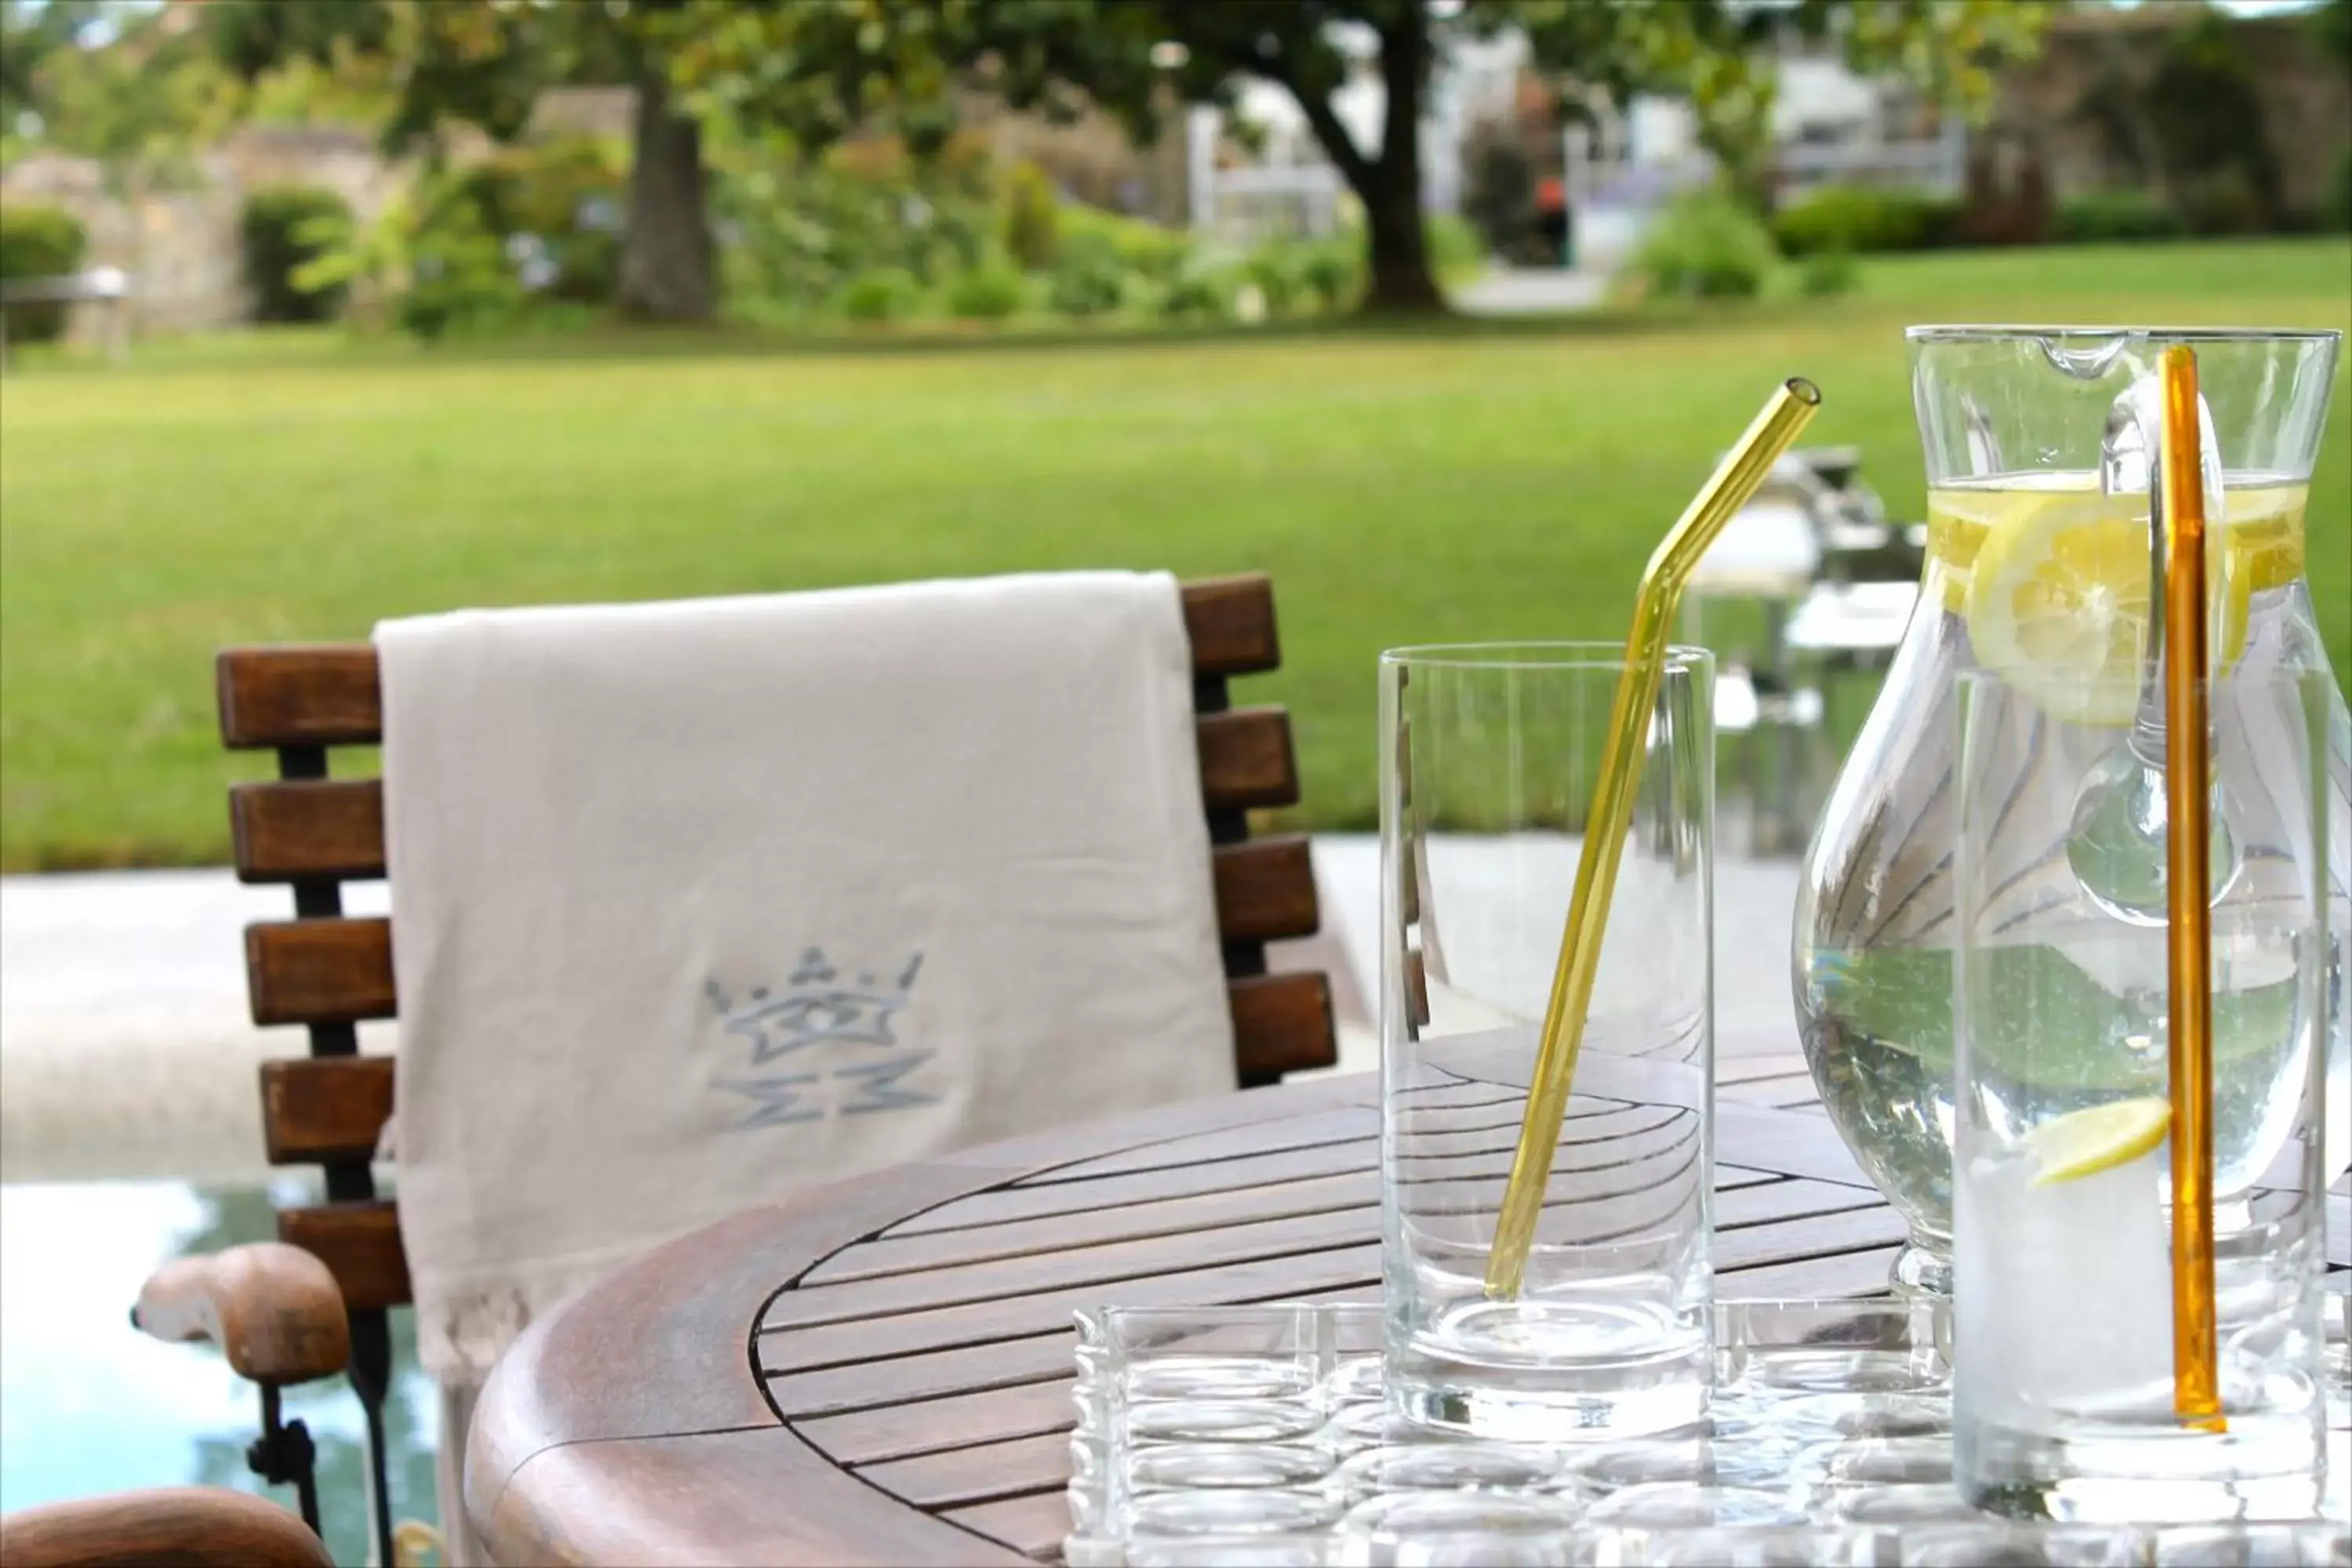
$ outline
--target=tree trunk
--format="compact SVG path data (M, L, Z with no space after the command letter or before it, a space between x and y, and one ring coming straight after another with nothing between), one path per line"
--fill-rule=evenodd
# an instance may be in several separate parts
M1369 246L1369 281L1362 307L1368 314L1442 314L1447 308L1430 265L1426 237L1419 141L1421 110L1431 62L1431 43L1424 16L1417 5L1381 34L1381 68L1386 98L1382 145L1359 194L1365 205Z
M716 292L714 249L706 211L705 178L698 122L673 110L664 71L656 62L639 73L629 205L617 286L617 305L625 315L658 321L702 321L713 316Z

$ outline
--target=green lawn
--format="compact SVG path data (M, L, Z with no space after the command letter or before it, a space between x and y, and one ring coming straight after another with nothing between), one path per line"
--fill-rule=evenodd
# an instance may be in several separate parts
M1276 576L1287 665L1242 694L1292 705L1307 784L1306 824L1362 827L1373 821L1373 656L1386 645L1442 639L1618 636L1645 552L1779 377L1808 374L1827 395L1809 440L1859 443L1891 508L1916 517L1923 493L1899 328L1915 320L2159 321L2352 328L2352 243L2333 240L1942 256L1872 264L1851 299L1419 334L1332 331L1286 335L869 348L670 337L430 351L294 339L158 350L124 372L31 363L0 389L0 866L11 868L224 859L226 781L260 764L224 758L214 735L210 654L230 641L363 637L375 618L467 605L738 592L1025 568L1130 564L1198 575L1262 566ZM2339 679L2352 669L2352 397L2340 373L2310 513L2312 575Z

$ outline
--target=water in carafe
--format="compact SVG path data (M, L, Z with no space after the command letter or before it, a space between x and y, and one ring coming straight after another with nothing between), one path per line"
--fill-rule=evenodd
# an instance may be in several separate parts
M2338 334L1957 328L1912 331L1915 402L1929 469L1929 548L1921 598L1879 698L1843 770L1806 857L1795 927L1794 983L1805 1052L1825 1107L1858 1162L1908 1222L1911 1239L1894 1267L1898 1289L1948 1289L1951 1223L1955 678L1968 668L1996 668L2059 723L2116 733L2106 754L2089 763L2067 818L2044 825L2079 870L2086 918L2163 923L2161 745L2127 673L2143 668L2162 600L2151 569L2154 366L2164 346L2186 339L2197 350L2207 410L2216 721L2230 722L2229 677L2237 670L2327 670L2305 573L2305 510L2339 348ZM2043 1081L2021 1089L2053 1108L2140 1085L2164 1092L2164 1043L2146 1034L2147 997L2119 977L2081 970L2056 942L2003 950L2020 986L2071 998L2067 1052L2032 1051ZM2257 984L2231 995L2215 1016L2216 1192L2242 1195L2275 1151L2279 1106L2295 1092L2298 1031L2276 1015L2295 994L2284 981L2273 996ZM2330 1094L2329 1174L2352 1165L2352 720L2337 689L2328 727L2330 902L2323 986ZM2248 847L2217 841L2216 865L2227 866Z

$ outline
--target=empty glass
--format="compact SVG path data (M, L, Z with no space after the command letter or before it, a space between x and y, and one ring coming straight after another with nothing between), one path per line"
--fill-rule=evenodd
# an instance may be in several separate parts
M2211 701L2211 1104L2215 1310L2224 1432L2196 1430L2175 1415L2165 795L2138 788L2146 735L2132 723L2138 673L2115 691L2067 701L1987 671L1961 678L1957 775L1955 1162L1956 1479L1975 1506L2060 1521L2306 1519L2315 1511L2324 1469L2322 1120L2331 935L2327 915L2328 677L2240 669L2220 678Z
M1393 1409L1414 1424L1498 1438L1603 1437L1685 1427L1704 1416L1711 1371L1709 1242L1712 1178L1712 660L1703 649L1674 648L1665 663L1640 790L1622 853L1567 1116L1553 1146L1541 1217L1517 1298L1489 1299L1488 1259L1522 1120L1623 653L1615 645L1547 644L1400 649L1381 658L1383 1175L1388 1387Z

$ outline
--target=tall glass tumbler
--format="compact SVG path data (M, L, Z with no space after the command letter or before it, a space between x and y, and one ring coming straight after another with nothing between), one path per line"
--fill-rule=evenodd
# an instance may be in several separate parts
M1489 1299L1486 1273L1578 867L1623 654L1619 646L1568 643L1399 648L1381 657L1383 1180L1387 1384L1393 1413L1419 1425L1514 1440L1617 1436L1677 1429L1704 1416L1711 1373L1713 659L1703 648L1671 649L1650 721L1644 770L1619 864L1568 1111L1553 1146L1540 1220L1517 1297Z
M2326 795L2331 683L2326 676L2241 668L2210 683L2210 1110L2215 1339L2224 1431L2200 1430L2175 1415L2167 801L2147 731L2078 716L2130 711L2140 675L2119 681L2112 700L2052 706L2045 692L1987 672L1963 676L1959 698L1954 950L1956 1485L1973 1505L2011 1514L2087 1521L2305 1518L2315 1510L2325 1473L2323 1133L2330 931Z

